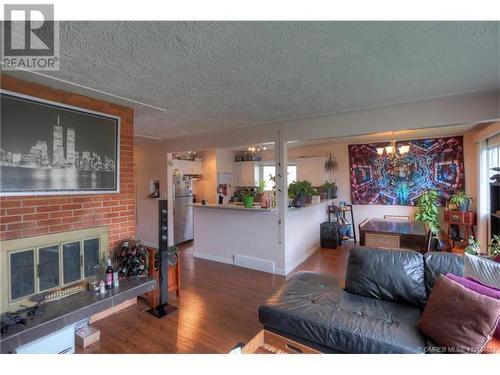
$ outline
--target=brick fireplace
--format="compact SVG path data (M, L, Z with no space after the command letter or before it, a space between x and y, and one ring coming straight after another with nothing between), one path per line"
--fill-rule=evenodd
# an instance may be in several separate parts
M135 235L135 179L133 153L133 109L92 98L63 91L1 75L1 88L39 98L96 111L121 117L120 144L120 192L115 194L63 195L52 195L0 197L0 240L8 240L88 228L104 225L108 226L109 234L109 246L110 250L121 239Z

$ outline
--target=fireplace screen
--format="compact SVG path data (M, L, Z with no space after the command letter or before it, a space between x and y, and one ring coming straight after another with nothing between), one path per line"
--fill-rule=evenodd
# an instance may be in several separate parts
M0 241L0 299L2 312L15 309L30 304L30 299L35 295L54 291L93 277L99 274L101 264L104 254L108 252L108 228L104 226L73 231L12 240Z

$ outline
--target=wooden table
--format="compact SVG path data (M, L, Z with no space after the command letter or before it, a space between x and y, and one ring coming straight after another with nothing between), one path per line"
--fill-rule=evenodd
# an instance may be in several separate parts
M392 248L412 249L423 253L428 251L429 229L425 223L414 221L379 219L367 219L359 225L360 241L361 246Z

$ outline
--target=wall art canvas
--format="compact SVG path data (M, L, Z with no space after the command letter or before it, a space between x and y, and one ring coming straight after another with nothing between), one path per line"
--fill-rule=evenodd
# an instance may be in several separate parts
M395 146L410 145L409 152L394 158L387 154L379 155L376 148L388 146L388 142L382 143L349 145L349 152L352 204L369 205L405 205L414 206L422 192L431 189L437 190L439 194L440 205L444 206L451 195L460 190L464 189L465 178L464 173L463 136L403 141L398 141Z
M64 105L6 91L1 91L0 182L0 195L63 194L119 192L119 118L104 114Z

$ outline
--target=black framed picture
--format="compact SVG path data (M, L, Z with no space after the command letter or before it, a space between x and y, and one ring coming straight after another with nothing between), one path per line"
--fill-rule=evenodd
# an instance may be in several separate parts
M119 193L119 156L120 118L106 114L23 95L13 92L2 90L0 94L1 98L0 179L0 196L25 195L72 194Z

